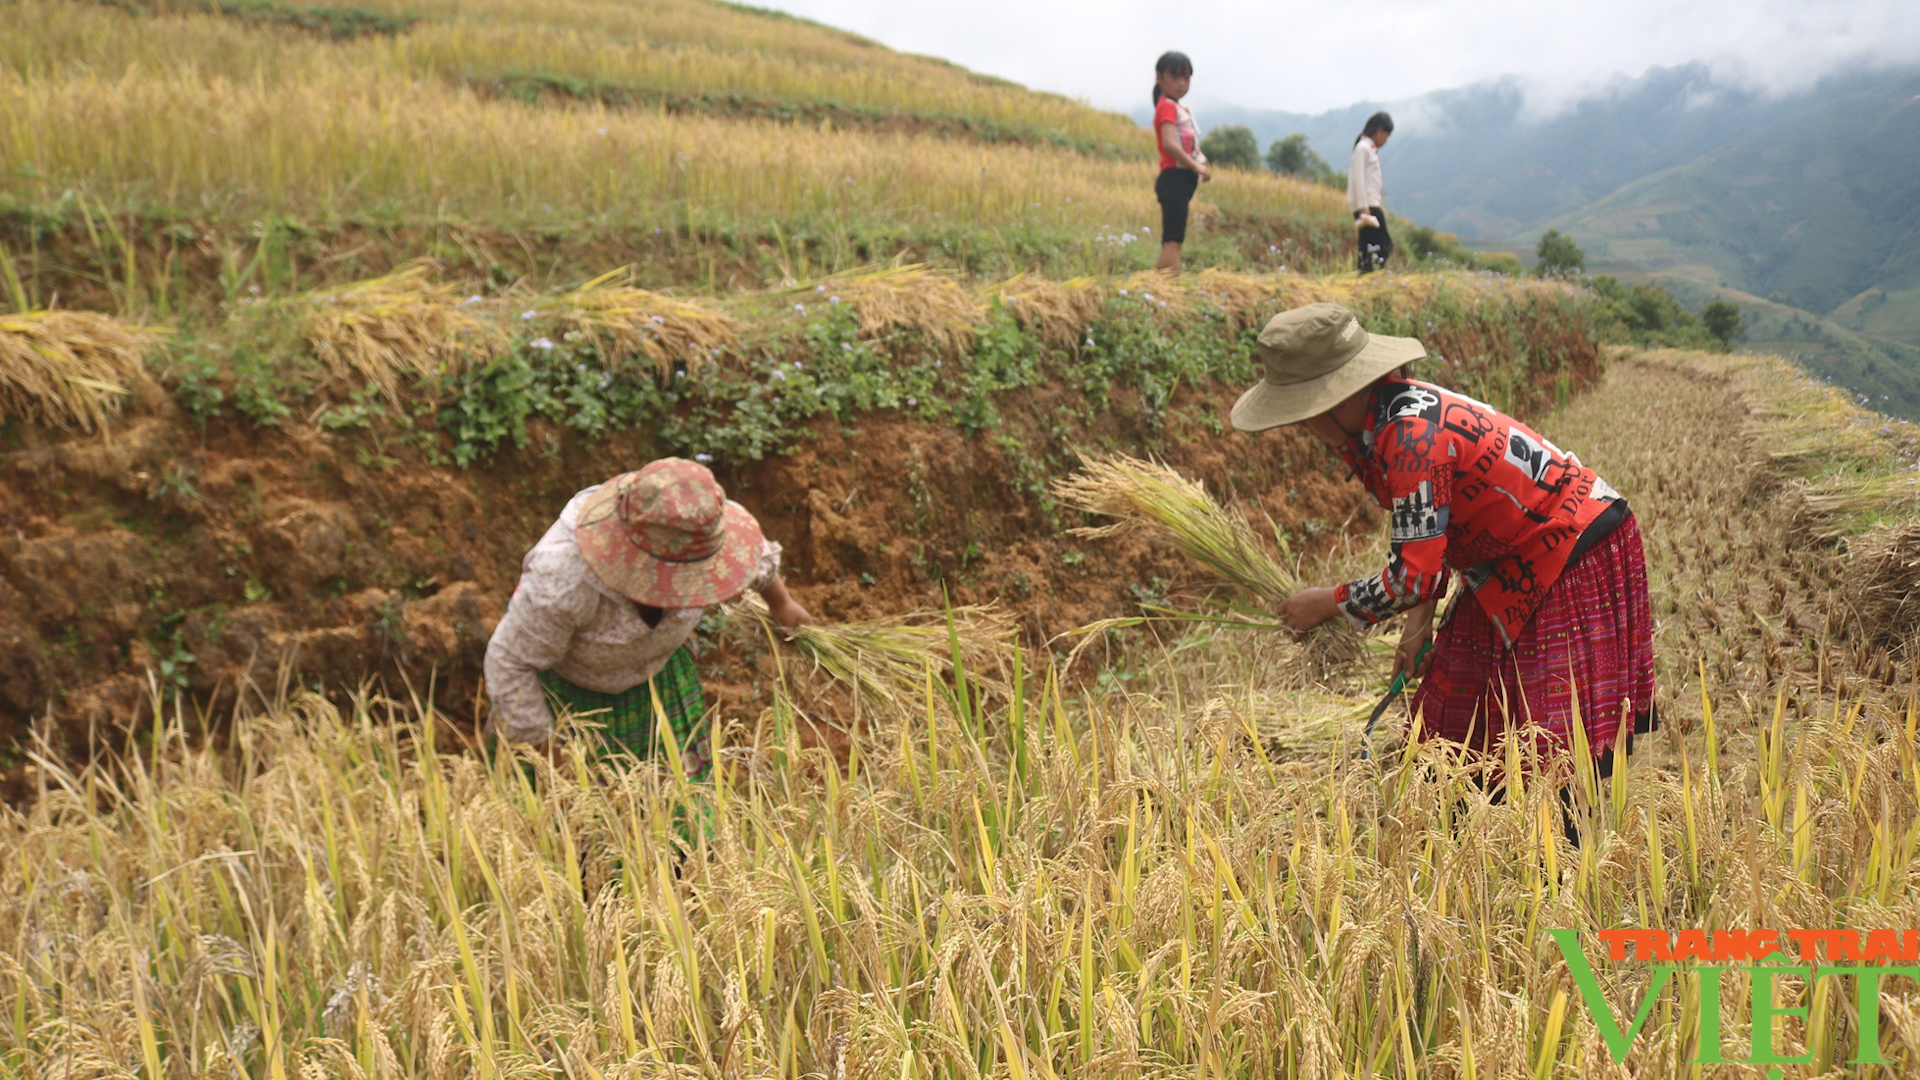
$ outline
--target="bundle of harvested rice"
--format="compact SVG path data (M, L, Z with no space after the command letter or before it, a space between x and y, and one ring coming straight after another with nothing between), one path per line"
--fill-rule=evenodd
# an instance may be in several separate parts
M1122 297L1147 305L1151 312L1162 321L1180 321L1193 314L1193 302L1184 284L1178 277L1161 270L1149 270L1132 273L1120 283L1119 293Z
M301 334L315 355L340 378L358 376L378 386L390 398L397 399L402 375L424 378L459 372L500 344L500 332L475 310L476 303L459 301L455 288L428 280L429 262L414 262L390 274L304 294L297 302L303 310Z
M1038 332L1045 343L1058 348L1076 346L1097 317L1106 298L1103 290L1095 279L1081 275L1063 282L1053 282L1023 272L1005 281L987 285L979 291L978 297L983 303L995 300L1025 329Z
M1275 278L1251 276L1210 268L1194 276L1190 290L1198 299L1218 306L1234 329L1242 329L1257 324L1265 316L1279 309Z
M863 336L875 337L895 329L916 329L935 347L956 354L969 349L986 312L959 284L954 273L919 264L860 271L828 279L814 285L810 291L853 305Z
M1864 633L1872 643L1894 646L1910 643L1920 625L1920 521L1910 520L1898 524L1879 526L1849 542L1843 579L1845 592Z
M102 427L144 375L142 359L162 331L155 328L128 326L110 316L84 311L34 311L0 317L0 419L21 418L44 425L62 427L77 426L88 433Z
M1119 518L1116 524L1070 530L1076 535L1097 538L1142 528L1170 542L1220 576L1269 606L1291 595L1302 587L1296 575L1268 552L1243 514L1215 502L1200 483L1189 479L1161 463L1142 460L1125 455L1112 455L1098 460L1083 458L1080 472L1053 483L1051 492L1064 504L1083 511Z
M1342 697L1319 691L1308 691L1278 699L1259 694L1249 702L1256 708L1250 725L1270 752L1281 759L1320 759L1337 747L1358 754L1365 734L1365 728L1377 699ZM1384 724L1374 737L1373 752L1379 754L1401 744L1404 733L1404 723Z
M1920 486L1912 472L1903 472L1878 475L1852 475L1828 477L1818 481L1793 481L1783 497L1789 512L1789 538L1799 543L1814 542L1829 543L1868 527L1876 521L1908 511L1920 497Z
M791 642L821 672L877 702L903 708L922 694L928 671L945 672L954 662L956 648L969 682L1000 686L1014 641L1015 625L1012 615L994 605L957 607L944 612L917 612L867 621L806 625L789 630L777 629L762 599L750 590L729 607L759 622L765 630Z
M726 312L701 304L611 282L632 268L626 266L601 276L560 297L554 304L563 325L594 343L609 367L640 356L652 361L665 374L677 363L689 375L696 373L699 367L739 347L739 323Z
M1073 534L1094 538L1140 529L1167 541L1249 596L1265 612L1304 587L1298 575L1270 553L1243 514L1214 502L1199 482L1187 479L1165 465L1117 454L1099 460L1083 459L1082 471L1052 484L1053 495L1067 506L1120 519L1113 525L1072 529ZM1308 659L1315 670L1325 673L1347 664L1360 655L1361 637L1343 618L1324 623L1308 640ZM1253 629L1273 629L1273 623L1245 616L1227 622Z

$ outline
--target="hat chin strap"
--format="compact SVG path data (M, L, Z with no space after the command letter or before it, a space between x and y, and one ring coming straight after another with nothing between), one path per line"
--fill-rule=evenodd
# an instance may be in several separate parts
M1362 432L1348 429L1341 421L1336 412L1346 404L1346 400L1351 400L1351 396L1323 414L1340 430L1350 443L1358 444L1361 439ZM1371 390L1371 383L1367 389Z

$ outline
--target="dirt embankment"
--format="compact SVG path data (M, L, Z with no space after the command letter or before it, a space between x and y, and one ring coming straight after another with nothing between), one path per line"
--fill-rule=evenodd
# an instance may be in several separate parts
M469 470L370 456L363 442L296 422L276 431L229 419L197 432L165 394L150 388L105 439L10 427L0 466L0 740L49 715L70 748L139 721L152 694L150 678L220 714L249 683L270 695L282 676L346 693L368 676L384 677L391 692L435 681L435 698L455 716L472 716L485 642L516 580L520 558L574 491L652 458L645 435L629 433L586 444L536 434L526 450ZM1018 448L1044 444L1065 391L1043 386L1001 402L1001 426L973 434L876 413L847 428L828 420L794 453L719 471L723 482L786 548L786 569L802 600L825 618L866 616L954 602L998 600L1017 609L1035 640L1099 616L1117 614L1190 578L1186 566L1138 541L1077 542L1060 534L1078 520L1043 503L1034 459ZM1335 536L1342 527L1372 527L1374 513L1323 452L1295 433L1250 437L1208 429L1231 401L1235 387L1180 390L1161 430L1149 433L1136 401L1119 393L1087 444L1120 449L1161 446L1172 461L1305 538ZM752 696L752 671L730 671L724 654L708 664L725 700Z

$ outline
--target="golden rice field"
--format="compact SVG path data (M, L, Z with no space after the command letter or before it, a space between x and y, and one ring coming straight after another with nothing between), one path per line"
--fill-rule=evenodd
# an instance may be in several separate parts
M638 6L603 3L460 3L391 9L424 16L405 33L338 39L172 5L153 15L70 0L6 0L0 15L13 28L0 42L0 193L30 206L57 203L71 190L114 209L206 216L285 214L304 218L713 228L796 219L974 230L1019 229L1119 236L1157 225L1147 134L1128 119L796 20L688 0ZM923 129L853 130L688 112L562 100L528 105L498 92L503 79L534 73L653 92L716 95L956 118L1127 150L1121 158L1038 141L980 142ZM1337 192L1254 173L1230 173L1205 191L1199 212L1331 222L1341 216Z
M776 124L613 110L595 106L539 108L482 98L469 88L341 71L293 83L169 73L39 79L0 73L0 156L25 164L0 177L0 187L27 201L53 201L76 186L110 206L142 209L172 207L198 214L267 213L384 218L712 227L802 216L960 228L1071 228L1089 234L1159 227L1149 176L1138 162L1114 161L1059 149L950 141L926 135L823 131ZM1262 174L1235 172L1210 185L1202 198L1224 211L1326 220L1338 211L1338 192Z
M124 8L60 0L8 0L0 5L0 19L13 28L0 41L0 67L36 79L89 75L114 83L132 71L153 75L185 72L237 82L298 83L347 70L365 78L429 79L455 85L519 74L541 73L674 93L742 96L773 101L826 101L889 112L967 117L1146 151L1151 137L1126 117L973 73L938 59L903 54L839 30L769 12L690 0L658 0L643 5L594 0L365 0L352 6L374 12L421 17L405 34L338 41L215 15L185 3L156 2L160 15L134 15Z
M21 1075L347 1077L1393 1077L1756 1076L1748 1065L1699 1065L1697 983L1661 995L1618 1065L1545 928L1911 927L1920 835L1920 743L1904 683L1888 684L1832 632L1774 640L1775 667L1734 661L1732 681L1694 654L1711 623L1714 649L1755 649L1791 610L1808 621L1844 591L1810 578L1780 612L1726 599L1738 579L1762 597L1772 572L1845 571L1794 540L1784 508L1725 527L1712 515L1728 470L1766 470L1795 416L1823 412L1831 401L1753 361L1675 356L1618 362L1606 384L1543 425L1627 491L1652 543L1668 720L1610 780L1570 776L1575 845L1546 772L1494 805L1461 767L1433 750L1356 760L1351 704L1303 681L1300 648L1226 629L1116 652L1133 677L1104 689L1060 680L1044 652L965 660L971 680L926 674L916 692L872 698L845 763L802 745L803 728L846 718L802 715L784 694L767 713L719 725L717 783L694 790L658 770L608 771L571 753L559 766L487 764L407 704L364 693L344 716L315 695L283 689L234 723L229 746L206 749L180 713L129 759L80 768L41 758L38 801L0 820L10 858L0 865L0 1059ZM1785 1075L1911 1075L1920 1062L1920 988L1891 978L1881 994L1880 1066L1852 1066L1860 1020L1847 984L1781 978L1776 1052L1805 1058ZM1609 961L1589 950L1622 1027L1648 984L1647 964ZM1746 1057L1749 977L1730 971L1721 988L1728 1061ZM1884 446L1826 442L1821 469ZM683 804L713 825L682 847ZM1797 476L1751 497L1791 506Z

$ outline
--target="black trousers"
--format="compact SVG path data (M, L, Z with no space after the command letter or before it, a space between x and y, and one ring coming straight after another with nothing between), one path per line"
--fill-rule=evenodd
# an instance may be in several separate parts
M1384 268L1394 248L1394 244L1387 228L1387 218L1382 207L1374 206L1365 211L1355 211L1353 215L1356 220L1364 213L1369 213L1380 223L1375 226L1362 226L1358 231L1358 247L1357 270L1363 274Z
M1155 192L1162 209L1162 242L1184 243L1190 203L1197 190L1200 176L1194 171L1177 166L1162 170L1155 182Z

